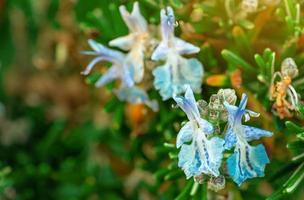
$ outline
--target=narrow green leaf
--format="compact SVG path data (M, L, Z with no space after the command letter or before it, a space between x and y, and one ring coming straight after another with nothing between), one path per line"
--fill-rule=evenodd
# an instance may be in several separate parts
M294 123L290 121L286 121L285 124L288 129L293 132L297 133L304 132L304 129L300 127Z
M287 15L292 19L296 19L296 7L294 6L296 2L293 1L295 0L284 0L284 3Z
M176 149L175 145L170 143L164 143L163 146L169 149Z
M190 196L195 196L197 193L199 187L199 183L195 182L192 187L190 194Z
M266 63L264 61L264 60L259 54L255 54L254 56L255 60L259 67L263 69L264 67L265 69Z
M283 186L284 187L285 187L284 191L282 192L290 193L294 191L301 182L303 180L304 176L304 161L296 170Z
M202 200L208 200L208 193L207 186L207 182L204 182L202 185Z
M304 141L304 132L299 133L297 134L297 138L303 141Z
M280 190L275 191L272 195L265 199L268 200L274 200L281 199L284 194L283 193L283 189L278 189Z
M166 180L173 180L178 178L182 176L183 174L182 170L180 170L179 168L175 170L170 170L172 171L168 173L164 178Z
M189 194L194 181L193 180L192 178L191 180L187 181L187 184L181 192L175 199L175 200L179 200L190 199L188 198L188 194Z
M226 49L224 49L221 53L224 59L229 63L235 66L239 66L251 72L255 72L256 74L256 71L252 65L251 65L240 57L234 53Z
M154 173L154 176L159 180L163 178L170 170L166 168L163 168L159 170Z

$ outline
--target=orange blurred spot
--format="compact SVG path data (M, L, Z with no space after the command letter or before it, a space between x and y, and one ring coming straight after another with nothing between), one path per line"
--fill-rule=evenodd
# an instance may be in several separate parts
M142 125L145 120L147 113L147 109L145 105L143 104L134 104L128 103L127 105L126 103L125 111L126 119L128 119L128 122L130 126L132 129L132 135L138 135L142 133Z
M217 74L219 75L213 75L208 77L206 81L207 85L217 87L219 87L227 85L228 80L227 76L222 74Z
M230 77L231 83L234 89L235 88L240 88L242 84L242 78L241 74L242 74L240 69L236 69L235 71L231 73Z

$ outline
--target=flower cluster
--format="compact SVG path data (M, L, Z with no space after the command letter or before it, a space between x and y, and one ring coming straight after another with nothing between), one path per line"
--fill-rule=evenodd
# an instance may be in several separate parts
M265 166L269 161L263 145L251 146L248 142L264 137L272 136L271 132L241 124L244 115L246 122L251 117L257 117L258 113L245 109L247 102L247 96L243 94L239 107L235 106L237 99L234 89L221 89L218 93L211 96L209 104L203 100L196 102L193 91L200 92L204 72L202 64L195 58L186 59L182 56L199 52L199 48L175 36L174 31L176 23L172 7L168 7L161 10L161 40L151 55L151 61L163 61L162 65L156 67L152 73L154 77L154 86L160 93L163 100L173 98L181 109L186 113L189 121L182 127L177 136L176 145L180 150L178 157L178 165L184 172L188 179L193 177L200 182L203 176L210 176L210 188L218 190L224 187L226 178L220 173L224 151L234 147L234 152L227 158L228 173L235 182L239 185L249 178L263 176ZM110 41L109 45L127 51L126 53L110 49L90 39L89 44L94 51L83 52L83 54L96 56L82 74L89 74L94 65L100 61L107 61L113 64L104 75L96 82L96 86L100 87L116 79L121 80L120 88L113 90L119 99L133 103L143 103L157 111L157 103L149 99L148 94L137 85L142 82L145 70L144 63L151 37L148 30L148 24L139 11L138 3L136 2L130 14L124 6L120 6L120 12L129 29L130 34ZM224 122L227 125L224 132L219 128ZM254 1L244 1L250 6ZM215 133L225 132L216 136ZM185 92L185 96L179 96Z
M113 64L106 73L95 83L96 87L101 87L110 82L118 78L121 82L120 88L113 91L121 101L127 101L133 103L143 103L150 107L154 111L158 111L158 103L154 100L150 100L146 92L136 85L136 83L140 83L144 76L144 54L148 43L149 35L146 21L139 11L138 3L135 2L131 14L126 10L125 6L120 6L120 12L124 21L128 27L130 33L126 36L117 38L109 42L109 46L117 47L129 53L125 54L122 52L110 49L100 44L93 40L89 40L89 44L94 51L89 51L83 52L83 54L97 56L89 64L82 74L86 75L89 74L95 64L101 61L107 61Z
M242 118L245 117L245 121L249 121L250 117L258 117L260 114L245 109L247 102L247 96L243 93L239 107L229 104L227 100L231 102L235 102L234 95L230 99L224 100L223 104L227 113L227 128L225 132L225 139L212 135L214 131L214 125L202 118L199 112L198 104L195 100L191 88L188 87L184 97L181 96L173 98L186 114L189 120L181 129L178 134L176 142L177 148L180 148L178 165L182 168L187 178L198 176L204 174L209 176L213 179L219 180L223 179L219 171L221 164L224 150L234 148L234 153L229 156L227 160L228 169L228 173L239 186L248 178L259 177L264 175L264 169L269 160L264 147L262 144L255 147L251 146L248 142L264 137L268 137L272 136L272 132L267 131L250 126L242 125ZM225 99L225 93L222 89L217 95L222 94ZM226 93L226 95L231 93Z
M148 48L152 42L148 29L148 25L145 19L140 13L138 4L136 1L130 14L123 5L120 8L120 13L130 32L127 36L117 38L109 42L109 46L117 47L128 52L127 54L114 50L108 48L90 39L89 44L94 51L83 52L83 54L97 56L89 64L83 73L85 75L89 74L95 64L101 61L107 61L113 64L109 70L96 82L95 86L100 87L118 78L121 82L120 88L114 91L118 98L123 101L127 101L133 103L144 103L155 111L159 108L156 101L150 100L146 92L136 85L142 82L144 75L144 63ZM161 10L161 30L162 40L152 54L151 59L154 61L164 60L165 64L155 68L153 72L154 78L154 85L157 90L160 90L160 94L164 101L180 93L184 92L184 85L190 85L193 90L199 93L203 75L203 68L201 63L196 59L186 59L180 55L197 53L199 48L174 36L174 27L176 23L173 11L171 7Z
M153 53L151 58L156 61L160 60L164 60L165 64L156 68L153 72L154 78L154 85L157 90L159 90L163 100L167 100L177 94L184 92L185 85L189 85L195 92L200 92L200 90L203 74L203 69L202 65L198 60L193 58L189 59L184 58L180 55L191 54L199 52L199 48L181 39L174 36L175 18L173 11L171 7L166 8L161 10L161 30L162 40L158 46Z

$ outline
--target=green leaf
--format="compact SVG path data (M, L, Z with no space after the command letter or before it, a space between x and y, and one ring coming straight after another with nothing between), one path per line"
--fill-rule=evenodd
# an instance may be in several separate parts
M178 178L182 176L183 174L182 170L180 170L179 168L175 170L173 170L167 174L164 178L166 180L173 180Z
M204 182L202 185L202 200L208 200L208 193L207 186L207 182Z
M190 199L188 198L188 194L189 194L194 181L193 180L192 178L191 180L187 181L187 184L181 192L175 199L175 200L179 200Z
M297 133L304 132L304 129L300 127L294 123L290 121L286 121L285 124L288 129L293 132Z
M252 65L251 65L243 59L234 53L226 49L224 49L221 53L223 57L227 62L236 67L237 66L239 66L251 72L255 72L256 74L256 71Z
M297 138L303 141L304 141L304 132L299 133L297 134Z
M190 196L195 196L197 193L199 187L199 183L195 182L192 187L190 194Z
M292 19L296 19L296 13L297 15L296 7L293 5L296 5L296 2L293 0L284 0L284 3L286 11L287 16L288 16Z
M255 54L254 56L255 60L259 67L263 69L266 65L266 63L265 63L263 58L261 58L263 57L258 54Z
M296 170L287 181L283 186L284 188L283 192L286 193L291 193L296 189L303 179L304 177L304 161Z

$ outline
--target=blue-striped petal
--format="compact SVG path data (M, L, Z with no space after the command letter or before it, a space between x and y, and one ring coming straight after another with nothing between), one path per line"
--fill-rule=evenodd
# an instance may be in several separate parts
M274 134L272 132L257 128L249 126L243 125L245 132L245 136L247 141L250 141L260 139L262 137L270 137Z
M219 176L220 175L219 170L222 160L224 148L224 140L218 137L214 137L209 140L207 139L205 140L206 146L206 150L209 155L209 161L207 160L205 161L206 169L207 169L204 173L215 176Z
M187 178L189 178L193 176L198 175L202 173L214 176L219 176L219 169L221 165L224 147L223 148L224 141L220 138L214 137L209 140L199 135L194 139L190 145L184 144L182 145L181 150L178 156L179 160L177 165L182 168ZM197 134L205 134L201 132Z
M225 149L230 149L235 146L237 141L236 134L234 133L232 128L228 128L228 129L225 134Z
M250 142L249 141L260 139L262 137L270 137L274 134L272 132L250 126L242 125L243 129L237 129L241 131L239 132L244 132L244 136L246 140L246 141ZM230 149L236 145L237 141L236 134L233 130L232 128L228 128L225 135L225 149Z
M232 155L227 159L228 169L228 173L236 183L240 186L245 180L249 178L260 177L264 176L264 172L265 166L269 161L267 154L263 145L261 144L257 146L253 147L247 144L246 145L238 146L237 147Z
M193 92L189 85L185 85L186 89L185 96L174 96L173 98L181 109L185 112L189 120L199 120L200 118L200 114L194 97Z

